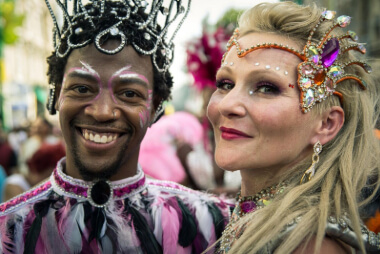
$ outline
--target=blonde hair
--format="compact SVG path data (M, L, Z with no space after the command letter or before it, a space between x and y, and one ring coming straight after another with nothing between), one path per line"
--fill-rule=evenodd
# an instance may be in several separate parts
M318 115L335 105L343 107L345 115L345 121L342 128L334 139L324 146L317 167L315 176L307 183L300 185L301 176L311 163L311 157L303 163L289 170L283 177L289 184L285 192L266 207L242 218L239 223L249 222L243 234L232 246L230 253L256 253L263 249L271 241L277 238L286 225L294 219L301 218L295 229L281 241L275 253L290 253L302 244L306 245L314 237L316 241L314 253L319 253L325 234L326 223L330 214L340 218L346 211L356 235L361 235L360 225L361 221L359 210L370 202L379 187L380 166L378 157L380 153L379 143L376 139L373 132L380 108L379 99L379 89L371 78L359 66L350 66L345 68L346 73L354 74L361 77L368 85L367 89L363 91L355 80L345 80L337 85L337 89L343 96L342 105L337 96L331 96L324 101L315 105L309 113ZM288 1L278 3L265 3L257 5L243 13L239 20L239 30L241 36L254 32L263 33L274 33L285 36L299 43L301 50L306 43L308 35L320 18L322 11L314 5L310 6L301 6ZM371 196L365 199L361 195L363 188L367 187L369 179L374 179L375 183L370 187L374 190ZM319 26L312 38L319 40L331 23ZM340 57L339 61L344 61L357 59L357 55L351 52ZM334 29L333 34L338 35L344 32L340 29ZM360 248L365 253L364 244L360 241Z

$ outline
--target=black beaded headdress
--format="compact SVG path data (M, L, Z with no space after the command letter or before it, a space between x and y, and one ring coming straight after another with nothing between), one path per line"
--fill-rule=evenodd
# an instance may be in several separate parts
M64 58L68 56L71 50L83 47L93 42L98 50L106 54L115 54L121 51L125 46L130 45L139 53L143 55L150 55L155 69L159 72L163 73L167 72L169 67L173 60L174 45L173 40L187 15L190 7L191 0L151 0L147 1L143 0L45 0L47 6L52 17L54 25L53 34L54 49L57 57ZM114 39L120 42L116 48L110 50L103 47L104 43L110 39ZM50 113L54 114L53 99L49 99L48 108ZM55 90L55 86L51 84L50 91L50 97L54 96Z

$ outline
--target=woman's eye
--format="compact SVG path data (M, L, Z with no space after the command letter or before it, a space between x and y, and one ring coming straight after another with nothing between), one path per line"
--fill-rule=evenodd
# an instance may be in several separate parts
M265 93L278 93L279 91L279 89L274 85L270 83L264 82L265 83L260 83L257 88L256 91L256 92Z
M218 89L225 90L231 90L234 86L234 84L232 82L223 80L222 81L218 81L216 82L216 86Z

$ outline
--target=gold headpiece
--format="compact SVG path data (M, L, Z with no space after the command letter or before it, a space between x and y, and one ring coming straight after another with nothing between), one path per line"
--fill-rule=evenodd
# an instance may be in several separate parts
M335 27L345 27L349 25L351 18L345 15L339 16L330 28L326 32L321 40L317 44L311 41L315 31L320 24L326 20L332 20L335 16L336 12L332 11L324 11L319 21L309 34L308 40L302 52L282 44L272 43L268 43L258 44L242 50L237 40L240 33L237 28L227 44L227 50L222 59L222 66L225 58L231 47L235 45L238 57L240 58L255 50L269 48L273 48L287 51L299 57L302 61L298 66L298 78L297 83L300 90L300 102L303 113L309 112L316 102L320 102L324 100L329 96L333 94L338 96L342 102L343 95L335 90L337 84L345 80L350 79L356 80L363 90L366 89L366 83L358 76L351 74L345 74L344 67L355 64L361 66L367 73L371 73L372 69L368 64L362 61L351 61L342 63L337 61L339 55L346 53L350 50L355 50L365 54L366 50L362 44L357 43L358 37L353 31L348 31L344 36L328 36ZM345 47L341 47L339 42L344 39L349 39L355 42Z

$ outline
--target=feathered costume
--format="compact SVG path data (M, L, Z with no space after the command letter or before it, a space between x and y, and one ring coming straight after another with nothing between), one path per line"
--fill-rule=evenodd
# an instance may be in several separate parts
M150 253L200 253L210 246L220 237L229 217L229 204L220 199L210 195L192 190L172 182L147 179L140 167L135 176L125 179L109 183L111 195L106 207L99 207L92 205L90 195L95 199L94 193L96 184L72 178L62 173L66 159L62 159L59 163L48 181L29 191L7 202L0 205L0 234L1 238L0 253ZM101 192L96 195L101 196L103 192L100 187Z

